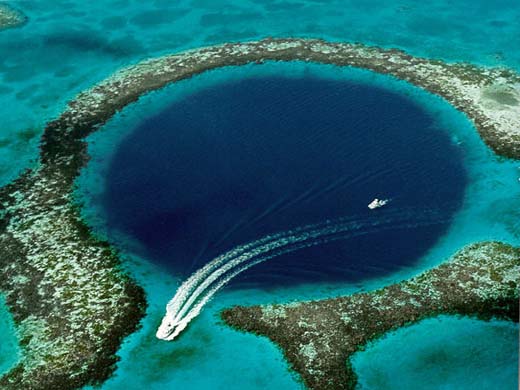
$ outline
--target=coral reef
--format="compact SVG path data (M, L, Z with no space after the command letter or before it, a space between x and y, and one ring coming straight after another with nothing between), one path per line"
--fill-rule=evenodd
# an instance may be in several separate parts
M193 50L178 54L145 61L120 71L77 97L63 117L68 116L73 126L88 127L90 123L97 124L110 118L115 112L136 99L145 92L160 88L169 83L185 79L208 70L226 66L241 65L266 61L292 61L296 60L362 68L397 77L442 97L470 118L484 141L499 155L520 159L520 75L509 69L497 68L483 68L467 64L448 64L441 61L414 57L396 49L385 49L355 44L326 42L319 40L295 39L266 39L261 41L242 43L232 43ZM47 131L45 136L50 137L51 133Z
M316 301L249 307L236 307L222 311L222 317L226 323L238 329L266 336L281 347L292 368L299 373L308 389L355 389L356 376L348 359L368 342L389 331L438 314L454 314L469 315L484 319L496 317L518 321L518 310L520 266L520 249L494 242L472 244L458 253L451 260L416 277L372 292Z
M520 138L519 75L507 69L487 69L465 64L446 64L438 61L412 57L401 51L346 43L329 43L319 40L293 39L267 39L256 42L224 44L145 61L120 71L106 80L77 96L60 116L45 127L38 166L0 190L0 287L13 314L21 340L23 356L18 365L0 380L0 387L7 389L68 389L104 380L112 373L116 359L114 355L123 337L136 329L145 309L144 293L125 273L117 256L107 243L94 238L81 218L72 196L74 180L88 161L85 137L97 129L118 111L147 92L202 72L219 67L267 61L289 61L298 60L364 68L403 79L441 96L468 115L485 141L497 154L520 158ZM438 276L453 281L453 290L434 301L451 311L449 304L457 295L457 285L465 282L451 265ZM318 344L308 345L303 338L294 342L293 350L300 345L308 358L322 356ZM475 261L484 261L474 269L485 272L486 258L475 254ZM325 320L338 312L331 306L331 314L321 311ZM478 301L481 305L499 303L491 299ZM295 369L303 373L305 368L294 360ZM354 340L345 349L360 344L362 340ZM470 300L465 308L474 313L473 304ZM498 294L503 292L502 284L497 282ZM335 372L340 379L346 376L343 372ZM312 386L312 374L305 379ZM241 309L235 309L237 321ZM494 308L482 307L487 313ZM396 326L398 322L387 321Z
M19 11L14 9L6 4L0 4L0 31L4 29L16 27L20 26L26 23L27 19L25 15Z

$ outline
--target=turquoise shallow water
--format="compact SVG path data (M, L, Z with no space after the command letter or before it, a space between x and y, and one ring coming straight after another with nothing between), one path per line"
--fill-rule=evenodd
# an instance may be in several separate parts
M328 297L378 287L410 276L439 263L465 244L480 240L497 239L519 244L518 213L520 200L517 179L517 163L499 160L486 148L467 119L444 101L398 80L364 71L294 62L286 64L266 64L216 70L179 83L148 95L116 116L98 132L89 137L89 152L93 159L78 181L78 199L84 203L83 212L86 219L101 235L108 235L128 256L129 268L145 287L150 301L150 307L142 330L129 337L120 352L121 361L115 376L102 386L102 389L141 388L146 384L147 388L189 387L194 389L223 388L235 389L296 388L302 387L288 370L280 352L266 340L232 331L221 324L218 318L218 310L236 304L249 305L268 302L287 302L292 300ZM391 89L408 96L420 104L437 118L441 128L449 129L453 142L462 148L468 179L464 204L447 232L432 249L414 264L388 276L349 284L341 283L316 283L283 288L223 290L204 310L177 342L165 343L155 339L154 333L164 313L164 305L172 295L181 280L135 255L140 250L137 243L115 231L107 231L101 200L104 189L103 181L117 145L142 117L161 110L173 101L210 85L247 77L273 74L294 77L311 74L322 77L343 78ZM507 337L517 337L513 328Z
M76 93L111 74L115 69L143 58L199 46L234 40L245 40L273 36L307 36L403 48L413 54L456 61L468 61L490 65L505 65L520 69L520 51L513 47L520 37L520 8L516 0L481 1L463 0L456 1L438 0L426 2L403 0L387 1L343 0L269 1L227 0L138 1L104 0L89 2L62 0L47 0L25 1L18 0L9 2L28 15L30 22L21 28L3 31L0 35L0 114L2 126L0 132L0 183L5 183L30 164L35 155L39 135L45 122L54 117Z
M17 337L15 331L13 319L7 307L6 307L4 298L0 296L0 332L1 336L0 349L0 375L6 372L15 365L20 357L20 350Z
M414 390L419 388L423 390L441 389L446 390L468 390L472 389L487 390L509 390L518 388L518 325L500 321L485 322L473 319L444 316L428 319L409 327L398 330L367 346L366 350L355 354L351 362L359 378L359 390Z
M312 0L302 1L189 0L175 2L160 0L146 2L138 1L103 0L88 2L61 0L11 1L30 17L24 28L2 31L0 37L0 183L7 183L34 160L43 125L58 114L74 95L123 66L151 56L224 41L253 39L268 36L306 36L398 47L417 55L492 65L506 65L519 70L520 8L516 0L480 1L353 1ZM164 306L180 281L132 254L132 243L122 236L118 241L128 254L129 267L146 289L151 306L142 330L128 338L120 353L122 359L115 377L103 385L102 389L224 388L231 389L300 388L293 375L289 373L279 351L267 341L235 332L219 324L217 310L230 305L325 297L372 288L410 276L443 260L464 244L483 239L499 239L519 245L520 202L517 163L501 161L485 148L464 116L449 107L442 101L400 83L365 72L344 73L334 68L322 67L313 71L335 77L351 77L381 84L411 95L434 112L453 132L454 141L464 148L470 177L465 205L444 237L416 265L384 278L361 282L354 285L323 284L285 289L225 291L206 309L189 330L192 335L174 343L159 343L154 336L155 328L163 314ZM102 190L103 171L119 138L142 115L161 108L165 102L220 79L280 71L278 67L244 67L238 72L217 71L150 95L124 112L91 139L93 161L82 179L87 219L103 233L103 215L96 205L96 197ZM507 328L506 334L486 333L491 340L510 340L516 337L516 330ZM286 75L313 70L308 66L283 67ZM11 360L15 353L8 349L1 356ZM481 367L481 372L494 379L494 373ZM480 323L474 326L486 332L487 325Z

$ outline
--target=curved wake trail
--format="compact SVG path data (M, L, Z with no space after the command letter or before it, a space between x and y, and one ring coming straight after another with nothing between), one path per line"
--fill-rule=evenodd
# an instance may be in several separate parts
M216 258L202 267L181 284L175 295L166 306L166 313L157 332L157 337L166 340L172 340L182 332L191 320L198 316L203 308L217 292L236 276L254 265L289 252L334 241L391 229L404 229L432 225L447 222L437 210L423 210L418 212L410 209L397 211L392 213L380 214L381 218L375 219L366 216L362 219L346 218L300 227L290 230L270 235L243 245L238 246Z

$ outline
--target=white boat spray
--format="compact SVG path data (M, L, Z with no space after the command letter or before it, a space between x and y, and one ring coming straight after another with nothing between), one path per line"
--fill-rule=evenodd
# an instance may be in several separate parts
M344 218L317 224L305 226L279 233L266 236L258 240L236 247L212 260L190 276L187 280L182 283L174 296L166 306L166 313L156 333L157 338L164 340L173 340L184 330L191 320L198 316L203 308L219 290L240 273L259 263L292 251L333 241L377 232L390 229L406 229L443 223L446 221L438 210L432 209L418 211L409 209L393 211L380 216L376 219L367 217L361 218Z

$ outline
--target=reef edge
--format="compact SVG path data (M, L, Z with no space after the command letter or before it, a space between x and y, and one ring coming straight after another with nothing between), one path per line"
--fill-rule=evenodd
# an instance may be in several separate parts
M28 18L20 11L14 8L7 4L0 4L0 31L10 28L19 27L23 25L27 22Z
M238 306L222 311L221 316L225 323L236 329L267 337L281 348L292 369L300 375L307 388L325 390L356 389L357 378L350 361L354 353L363 349L365 345L392 330L415 323L423 319L443 314L472 316L484 320L499 318L518 322L519 309L518 305L519 293L518 286L520 271L520 249L496 242L486 242L471 245L461 250L448 261L413 278L371 292L315 301L247 307Z
M88 161L85 137L96 130L117 112L145 93L205 71L221 67L267 61L305 61L363 68L397 77L443 97L470 118L484 140L496 153L507 157L520 158L520 106L515 103L519 93L520 76L509 69L481 68L466 64L446 64L439 61L413 57L399 50L344 43L331 43L314 39L268 39L259 41L218 45L148 60L124 69L77 96L60 116L46 125L40 147L39 165L0 190L0 289L6 294L6 302L13 314L20 338L23 356L18 365L0 379L0 387L7 389L26 389L75 388L107 379L114 369L117 358L115 354L124 337L136 329L146 309L144 292L128 275L118 257L108 243L94 237L83 221L73 198L74 181Z

